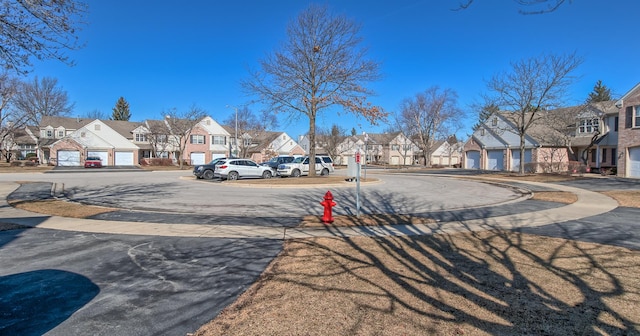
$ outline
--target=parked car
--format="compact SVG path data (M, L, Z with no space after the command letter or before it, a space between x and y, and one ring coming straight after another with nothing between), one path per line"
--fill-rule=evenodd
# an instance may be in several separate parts
M272 170L276 171L279 165L282 164L289 163L295 160L296 157L292 156L278 156L270 159L269 161L263 162L259 165L268 166L272 168Z
M221 179L234 180L242 178L263 178L267 179L273 177L273 172L269 166L262 166L249 159L229 159L215 165L215 176L219 176Z
M215 166L221 163L230 158L216 158L207 164L194 166L193 173L197 179L207 179L209 180L215 178Z
M285 177L289 176L294 177L304 176L309 174L309 157L299 157L290 163L278 165L277 173L281 176ZM335 171L332 160L329 156L323 155L316 155L315 160L315 168L316 174L324 176L329 174Z
M102 161L100 157L87 157L85 161L84 166L86 168L102 168Z

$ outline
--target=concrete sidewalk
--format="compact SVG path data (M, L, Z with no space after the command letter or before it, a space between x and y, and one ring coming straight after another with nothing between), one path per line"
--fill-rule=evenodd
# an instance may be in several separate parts
M175 224L140 222L112 221L70 218L38 214L13 208L7 204L6 199L9 194L18 187L18 184L4 183L0 184L0 222L57 230L93 233L101 233L131 235L145 235L175 237L247 238L256 238L279 239L317 237L388 236L417 235L493 229L513 229L527 227L534 227L580 219L605 213L618 207L617 202L611 198L599 193L565 185L517 181L520 183L575 193L578 197L578 202L558 208L470 220L452 221L423 225L395 225L372 227L345 227L305 228L265 227L242 225L203 225L196 223L185 223Z

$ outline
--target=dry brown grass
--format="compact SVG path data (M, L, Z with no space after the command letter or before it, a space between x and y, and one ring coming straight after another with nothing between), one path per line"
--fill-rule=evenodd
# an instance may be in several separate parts
M0 173L24 173L43 172L48 171L54 168L53 166L48 166L44 165L38 166L9 166L9 165L5 163L0 165Z
M116 208L111 208L87 205L59 200L49 199L51 200L25 201L16 200L9 202L10 205L23 210L50 215L57 216L77 218L87 218L92 216L117 210Z
M562 174L531 174L519 175L515 173L496 173L494 174L488 174L475 176L475 178L502 179L517 180L537 182L558 182L576 180L580 179L584 179L584 177L574 176Z
M196 335L474 335L628 335L640 333L640 252L623 248L501 231L434 236L338 239L326 238L287 241L281 255L275 259L258 281L215 319L197 331Z
M570 192L562 191L535 191L531 199L543 201L556 202L558 203L569 204L576 202L578 198L576 194Z
M640 208L640 190L614 190L610 191L604 191L603 194L607 195L613 198L618 202L620 206L629 207Z

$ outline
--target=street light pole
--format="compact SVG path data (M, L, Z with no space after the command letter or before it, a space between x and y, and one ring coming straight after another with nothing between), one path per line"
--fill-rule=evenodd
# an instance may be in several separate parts
M228 108L233 108L235 111L235 141L236 151L235 149L236 155L234 156L237 156L238 152L238 108L234 106L228 105L225 106Z

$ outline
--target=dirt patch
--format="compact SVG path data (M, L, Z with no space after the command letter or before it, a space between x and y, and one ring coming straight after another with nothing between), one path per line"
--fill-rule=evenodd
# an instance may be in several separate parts
M536 182L557 182L577 180L584 179L584 177L561 174L530 174L520 175L513 173L496 173L494 174L485 174L476 176L475 178L501 179L518 180Z
M619 204L621 206L625 207L629 207L640 208L640 190L613 190L611 191L607 191L601 192L604 194L615 199Z
M562 191L535 191L531 199L536 200L554 202L566 204L570 204L576 202L578 198L576 194L570 192Z
M403 224L415 225L422 224L429 224L437 222L433 219L404 215L380 214L378 215L361 215L357 218L354 214L349 216L345 215L334 216L334 222L326 224L321 220L322 216L305 216L300 226L303 227L323 227L327 226L332 227L374 226L392 225Z
M27 201L16 200L9 202L10 205L23 210L56 216L78 218L86 218L100 214L118 210L116 209L82 204L50 199L51 200Z
M215 319L196 332L198 336L211 335L515 335L640 334L640 277L632 276L640 273L640 252L624 248L502 231L430 236L370 238L361 237L348 239L326 238L287 241L282 253L268 268L256 283Z

